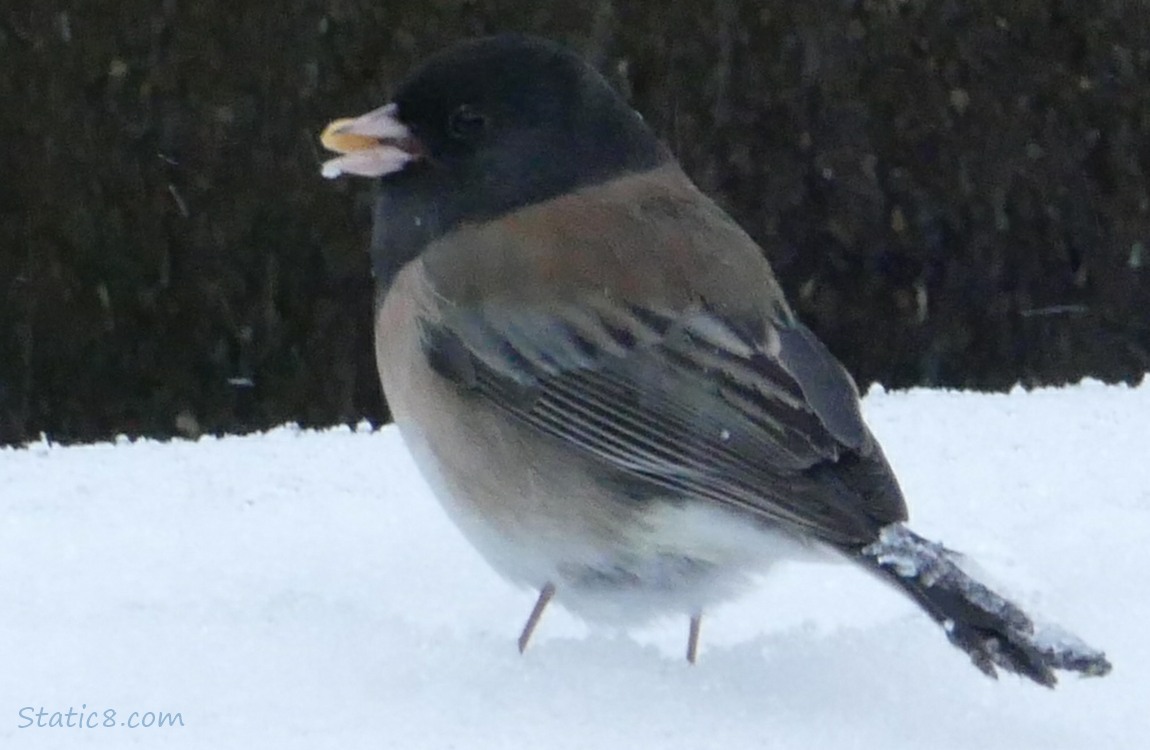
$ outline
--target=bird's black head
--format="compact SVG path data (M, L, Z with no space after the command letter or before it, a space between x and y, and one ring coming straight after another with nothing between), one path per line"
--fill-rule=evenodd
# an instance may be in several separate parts
M575 55L548 41L518 36L500 36L463 43L433 57L401 86L394 99L398 119L408 127L425 150L423 169L438 171L447 182L443 191L457 193L478 215L497 213L541 200L630 171L648 169L663 160L662 147L642 120L595 70ZM398 173L386 181L398 187L419 175Z
M325 146L348 154L328 163L328 173L348 172L381 177L373 243L377 273L393 274L429 242L466 222L481 222L627 173L652 169L670 157L643 120L589 64L552 42L510 34L465 42L436 54L399 86L391 104L359 118L333 123L325 135Z

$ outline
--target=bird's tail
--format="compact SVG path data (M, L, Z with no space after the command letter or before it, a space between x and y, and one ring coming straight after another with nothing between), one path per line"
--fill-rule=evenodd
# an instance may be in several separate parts
M1103 652L1092 648L1074 636L1053 626L1039 627L1016 605L973 578L960 567L960 556L940 545L918 536L901 524L896 523L883 528L878 540L858 552L866 566L905 592L945 629L950 641L969 655L973 663L988 676L997 677L996 667L1018 673L1050 688L1057 682L1053 670L1067 670L1090 676L1106 675L1112 668Z

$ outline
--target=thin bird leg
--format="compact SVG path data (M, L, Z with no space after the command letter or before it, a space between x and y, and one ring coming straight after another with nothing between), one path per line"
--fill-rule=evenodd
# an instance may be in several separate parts
M689 628L689 636L686 656L688 661L692 665L696 663L702 615L700 611L691 616Z
M555 593L555 586L549 582L541 589L538 598L520 635L518 641L518 648L520 653L524 652L545 608Z

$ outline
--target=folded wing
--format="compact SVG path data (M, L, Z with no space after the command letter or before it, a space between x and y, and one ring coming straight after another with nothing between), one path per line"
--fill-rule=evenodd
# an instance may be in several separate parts
M619 305L605 298L547 309L519 309L506 302L451 310L438 321L423 323L423 349L437 372L530 427L604 464L605 475L618 474L665 494L714 502L848 549L872 542L881 526L906 518L903 499L890 468L860 416L855 386L841 366L807 328L795 322L740 324L705 308L676 312Z

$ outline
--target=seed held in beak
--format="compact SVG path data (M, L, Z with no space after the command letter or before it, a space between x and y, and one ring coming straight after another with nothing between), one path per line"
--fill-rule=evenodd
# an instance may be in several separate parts
M346 130L355 123L355 118L342 118L333 121L326 126L320 136L321 143L327 150L342 154L346 154L355 151L369 148L379 145L379 139L370 136L360 135Z
M333 178L345 173L369 177L377 177L397 172L420 156L419 142L412 137L410 130L398 119L396 104L389 104L358 117L337 119L328 124L320 135L320 141L325 148L342 155L323 163L321 172L324 177Z

